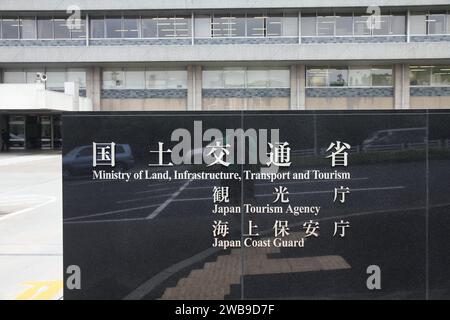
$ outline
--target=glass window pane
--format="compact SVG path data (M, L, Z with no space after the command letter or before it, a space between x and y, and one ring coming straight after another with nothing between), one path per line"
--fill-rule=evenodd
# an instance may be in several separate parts
M81 69L68 69L67 72L67 81L70 82L74 82L78 83L80 88L86 88L86 71Z
M267 36L270 37L277 37L282 36L282 24L283 19L281 15L277 16L272 15L268 17L266 22L267 24Z
M158 22L157 18L153 18L147 17L149 18L142 18L142 34L143 38L157 38L158 36L158 28L157 24Z
M340 68L338 69L329 69L328 72L329 82L329 86L335 87L334 86L338 87L347 86L348 84L348 69L346 68Z
M336 16L336 35L339 36L349 36L353 35L353 19L352 15L346 15L340 14L342 15Z
M411 66L410 69L410 82L411 86L426 86L431 84L431 68L426 66Z
M307 86L310 87L320 87L327 86L327 73L328 73L326 68L308 68L307 71Z
M447 66L443 67L434 67L432 70L432 85L437 86L449 86L450 84L450 66Z
M232 37L245 37L246 33L246 21L245 16L233 15L230 18L229 22L230 26L230 34L228 34Z
M195 19L195 37L198 38L207 38L211 37L211 17L207 15L203 16L196 16Z
M290 88L290 72L287 68L286 70L269 70L269 81L270 79L269 87L274 88Z
M264 37L265 33L265 17L262 15L248 15L247 18L247 36L252 37Z
M187 37L191 37L191 17L187 17L177 16L174 18L175 36L180 38Z
M175 22L174 18L167 18L159 17L158 20L158 36L161 38L174 38L176 35L175 26Z
M376 35L389 35L390 33L390 16L388 15L381 15L376 21L373 25L373 34Z
M369 28L369 16L355 16L354 19L354 35L361 36L366 36L371 35L371 32Z
M40 73L44 74L45 73L44 70L40 69L28 69L30 70L25 70L26 78L26 83L36 83L37 74Z
M16 70L8 70L4 72L3 77L3 82L6 83L25 83L25 75L24 71L20 70L14 71Z
M124 72L121 70L105 70L103 73L103 88L106 89L119 89L124 87Z
M352 67L349 71L349 86L355 86L353 87L364 86L371 86L371 68L354 68Z
M446 29L446 20L445 22L446 15L444 14L432 14L428 16L428 33L431 34L445 34L447 30Z
M426 21L426 15L423 13L411 13L410 18L410 31L412 35L425 35L426 33L427 26Z
M392 86L393 84L393 69L391 68L385 67L383 67L378 68L372 68L371 72L372 74L372 86Z
M86 21L81 19L76 21L71 25L70 24L71 37L74 39L85 39L86 37Z
M406 15L392 15L391 18L391 34L396 35L405 35L406 33Z
M20 23L20 35L21 39L36 39L36 20L33 16L28 18L21 18Z
M125 72L125 88L130 89L145 89L145 71L141 69L142 70L136 69L127 69Z
M225 69L223 75L225 88L241 88L245 87L245 70L243 69Z
M90 25L91 31L90 31L92 39L93 38L105 38L105 32L104 19L99 17L95 17L90 19Z
M247 73L247 87L252 88L266 88L270 86L269 70L248 70Z
M308 15L306 15L301 17L301 28L302 36L316 36L316 16Z
M106 38L121 38L122 36L122 18L120 17L107 17L106 20Z
M18 39L19 37L19 23L18 19L14 18L3 18L2 21L2 38L5 39Z
M334 36L335 21L335 17L333 16L319 16L318 18L317 16L318 22L318 36Z
M209 89L210 88L224 88L223 77L223 71L221 70L204 70L203 73L203 88Z
M55 39L69 39L70 37L70 30L67 26L67 22L66 19L54 19L54 31Z
M230 33L230 17L228 16L216 16L216 14L213 18L212 27L212 31L213 37L228 37Z
M184 70L180 71L159 71L148 70L146 73L146 84L147 88L152 89L185 89L187 86L187 71Z
M447 34L450 34L450 11L447 15Z
M38 18L37 22L38 34L38 38L41 39L53 39L53 23L52 18Z
M124 17L123 22L123 37L126 38L139 38L140 31L139 29L139 25L140 19L137 17Z
M47 78L46 87L50 89L64 89L64 84L66 80L66 75L65 70L47 70L46 74Z
M299 27L298 24L298 15L288 15L286 14L283 19L283 25L282 23L283 31L283 36L290 37L294 37L298 36Z

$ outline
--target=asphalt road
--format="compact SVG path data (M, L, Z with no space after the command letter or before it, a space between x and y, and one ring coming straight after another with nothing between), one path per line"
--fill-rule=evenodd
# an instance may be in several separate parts
M321 205L322 209L318 217L304 216L287 216L292 232L301 232L303 223L311 219L320 221L320 237L306 241L305 248L290 248L268 255L273 263L276 259L335 256L343 259L351 268L312 272L260 272L263 274L248 274L244 271L253 264L262 264L261 260L252 260L241 254L239 273L243 276L239 283L230 283L230 291L225 293L222 298L343 298L450 298L448 280L448 245L444 239L449 227L444 223L450 206L448 199L450 171L448 160L431 161L429 178L430 193L427 197L427 169L425 161L376 165L351 166L352 180L345 183L352 191L344 205L334 204L332 190L344 184L338 181L296 183L279 181L272 184L259 181L254 188L255 200L244 199L262 205L273 202L274 186L284 185L289 188L291 203L297 205ZM253 220L261 231L267 230L269 235L276 218L272 215L225 217L212 214L212 187L228 183L219 181L135 182L102 182L80 179L68 181L64 191L66 196L65 227L65 255L67 263L79 265L83 271L84 290L65 293L68 298L161 298L168 288L176 288L183 282L188 283L192 273L207 269L207 265L222 260L231 260L234 252L211 249L213 220L229 221L232 235L239 238L249 219ZM371 291L366 288L367 275L366 270L369 265L379 265L383 276L383 290ZM342 239L333 237L334 222L342 219L351 223L347 236ZM201 290L195 287L186 290Z
M0 291L0 299L58 299L62 297L62 221L61 198L61 156L53 154L41 154L33 155L21 154L11 155L0 154Z

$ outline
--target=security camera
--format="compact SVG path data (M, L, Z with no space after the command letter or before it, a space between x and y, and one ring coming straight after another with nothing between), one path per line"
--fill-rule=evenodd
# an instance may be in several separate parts
M36 76L36 82L39 83L45 83L47 80L48 79L46 74L41 73L37 73Z

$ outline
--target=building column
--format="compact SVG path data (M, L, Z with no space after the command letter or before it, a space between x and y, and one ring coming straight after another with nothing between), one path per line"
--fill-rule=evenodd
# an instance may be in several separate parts
M198 111L202 110L202 65L189 65L187 69L188 73L188 77L187 110L189 111Z
M93 111L101 111L101 67L94 67L88 69L86 73L86 96L92 100L93 107Z
M290 69L291 87L291 98L290 102L291 110L306 110L306 82L305 65L292 65Z
M396 64L394 68L394 109L410 109L410 81L409 64Z

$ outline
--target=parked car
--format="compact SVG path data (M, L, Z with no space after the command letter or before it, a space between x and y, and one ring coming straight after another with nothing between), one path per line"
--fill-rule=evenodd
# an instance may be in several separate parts
M92 145L86 145L75 148L63 156L63 169L65 177L89 174L94 169L93 164L93 152ZM126 144L117 144L115 147L115 166L112 168L116 171L126 171L134 166L135 162L130 145Z

